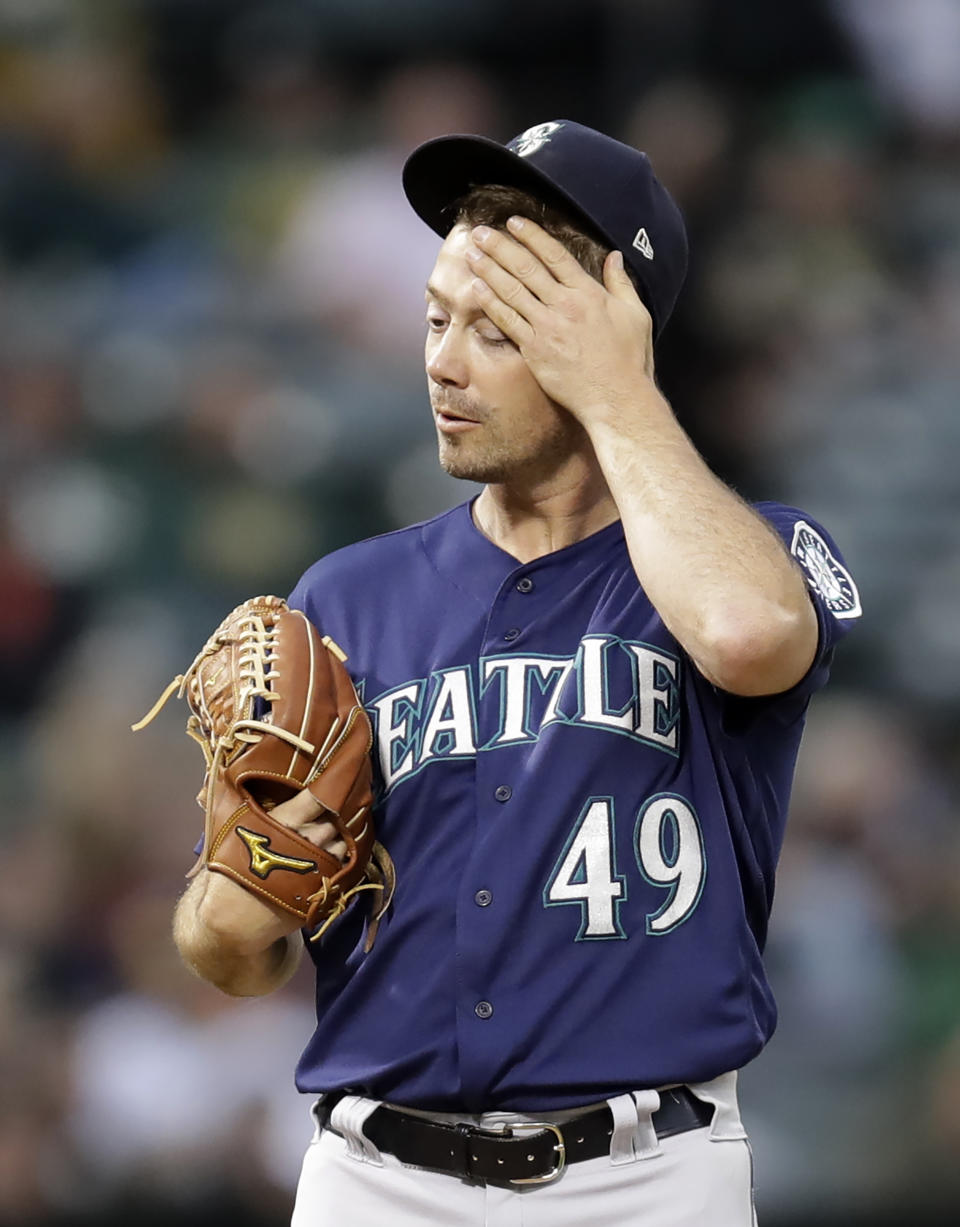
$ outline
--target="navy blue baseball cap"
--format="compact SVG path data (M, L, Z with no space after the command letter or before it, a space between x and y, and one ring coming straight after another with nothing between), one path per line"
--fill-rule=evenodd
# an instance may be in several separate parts
M688 250L686 230L679 208L656 177L646 154L588 127L565 119L535 125L503 145L482 136L454 135L432 139L417 147L408 158L403 169L403 187L414 210L438 234L445 237L455 223L455 203L475 186L498 184L520 188L563 210L607 246L620 250L653 321L654 338L659 335L672 311L686 274Z

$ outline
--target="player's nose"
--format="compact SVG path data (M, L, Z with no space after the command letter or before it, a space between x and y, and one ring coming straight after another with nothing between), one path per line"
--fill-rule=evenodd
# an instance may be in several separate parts
M453 328L448 328L441 337L428 338L425 361L426 370L430 379L440 386L449 387L465 388L469 385L469 371L462 348L462 343L457 337Z

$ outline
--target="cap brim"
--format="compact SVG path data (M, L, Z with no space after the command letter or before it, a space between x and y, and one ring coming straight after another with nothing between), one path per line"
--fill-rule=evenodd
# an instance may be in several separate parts
M556 205L581 222L584 228L612 247L618 245L574 199L537 168L499 143L481 136L456 135L436 138L421 145L408 157L403 170L403 187L408 200L416 213L441 237L446 237L455 222L456 202L477 186L500 184L528 191L545 203Z

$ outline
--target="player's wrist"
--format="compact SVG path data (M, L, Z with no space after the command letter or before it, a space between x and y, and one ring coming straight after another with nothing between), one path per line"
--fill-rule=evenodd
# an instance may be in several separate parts
M200 871L206 887L197 911L197 921L214 945L226 954L240 958L246 958L260 954L285 937L296 932L301 926L301 921L286 910L250 892L226 875L206 866Z
M576 415L594 444L611 439L620 442L634 435L647 435L651 432L668 435L682 432L671 407L650 375L638 372L629 383L618 389L599 389Z

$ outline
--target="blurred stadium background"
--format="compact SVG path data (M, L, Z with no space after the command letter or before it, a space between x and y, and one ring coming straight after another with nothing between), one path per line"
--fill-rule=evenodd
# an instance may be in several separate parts
M661 383L712 465L748 497L796 502L831 526L860 582L867 616L810 718L768 956L784 1019L766 1054L741 1077L764 1227L955 1223L960 1188L960 146L959 0L185 0L0 0L0 676L2 687L0 935L0 1224L54 1225L175 1222L268 1227L285 1223L309 1124L291 1070L311 1027L310 983L301 978L274 999L234 1003L180 970L168 924L197 829L198 759L175 710L138 738L127 731L231 605L257 591L288 591L304 566L334 546L429 515L466 495L438 471L420 361L423 284L436 243L402 201L398 167L414 143L445 131L479 131L503 139L545 118L575 117L645 148L689 218L691 277L659 356Z

